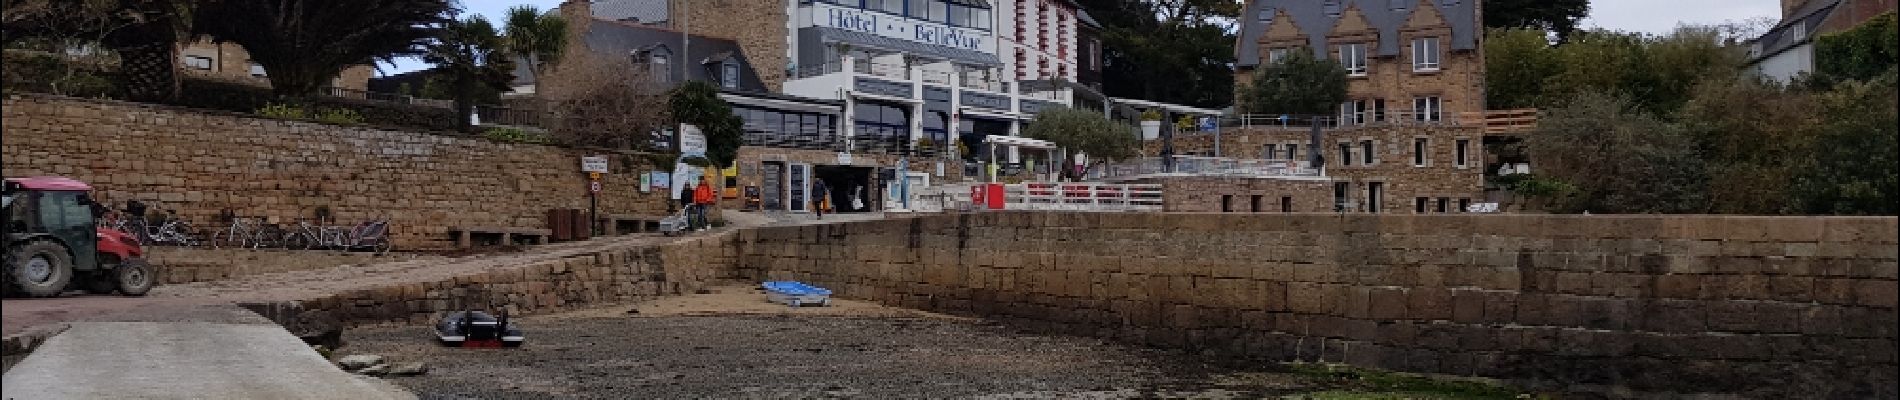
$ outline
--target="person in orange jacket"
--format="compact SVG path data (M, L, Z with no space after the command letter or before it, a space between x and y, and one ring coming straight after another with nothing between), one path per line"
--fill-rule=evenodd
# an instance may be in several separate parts
M693 196L694 210L694 216L697 220L698 224L698 229L706 229L710 227L707 212L716 202L717 199L707 177L702 176L698 185L694 190Z

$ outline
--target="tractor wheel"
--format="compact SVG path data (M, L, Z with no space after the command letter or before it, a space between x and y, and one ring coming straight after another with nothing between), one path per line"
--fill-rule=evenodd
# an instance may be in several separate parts
M156 277L152 268L143 259L131 259L123 262L110 273L115 277L118 290L126 296L143 296L155 286Z
M33 297L48 297L57 296L67 288L73 274L70 256L66 248L54 242L41 240L30 242L11 251L5 266L10 286L18 292Z

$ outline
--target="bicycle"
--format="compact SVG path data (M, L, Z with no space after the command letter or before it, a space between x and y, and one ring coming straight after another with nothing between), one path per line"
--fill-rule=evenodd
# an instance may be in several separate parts
M148 234L153 244L174 245L191 247L200 245L200 241L190 233L192 229L189 223L177 217L175 210L166 210L166 213L158 226L149 228Z
M259 239L263 218L254 218L260 223L252 224L247 218L239 217L230 217L231 225L224 229L214 233L210 241L213 248L234 247L246 247L255 248L261 243Z

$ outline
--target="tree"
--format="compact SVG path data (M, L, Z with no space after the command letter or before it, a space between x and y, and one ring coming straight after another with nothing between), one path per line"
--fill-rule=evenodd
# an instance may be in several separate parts
M1894 68L1900 61L1900 21L1894 12L1889 12L1847 31L1823 36L1815 40L1815 65L1818 69L1817 74L1833 79L1870 80Z
M1814 150L1811 145L1821 118L1813 94L1785 90L1778 85L1750 76L1739 76L1718 80L1706 80L1694 89L1689 100L1675 117L1684 132L1695 140L1697 155L1709 165L1709 212L1729 214L1772 214L1798 211L1789 202L1792 177Z
M1140 144L1137 134L1132 127L1109 120L1099 112L1061 107L1053 107L1038 113L1035 118L1022 132L1025 137L1049 141L1061 148L1086 154L1091 162L1090 168L1105 161L1121 160L1134 156Z
M717 97L718 89L710 83L693 79L674 89L668 98L669 108L676 122L697 126L707 138L707 158L715 165L722 168L732 165L743 138L742 122L732 111L730 106L723 100Z
M201 31L217 40L233 42L242 46L254 61L265 69L276 93L286 96L305 96L313 94L348 67L420 54L442 25L451 22L454 9L449 0L308 0L240 1L218 1L196 13L195 20Z
M504 29L508 52L515 57L525 60L531 75L538 80L546 65L556 62L566 47L567 22L557 13L541 13L533 5L519 5L508 10Z
M1900 197L1900 177L1894 172L1900 169L1900 155L1895 151L1900 145L1900 106L1895 100L1900 94L1895 82L1900 82L1900 72L1890 68L1886 73L1867 82L1848 81L1838 85L1835 92L1820 95L1820 133L1815 139L1815 153L1804 162L1793 180L1796 203L1802 212L1821 214L1900 215L1900 205L1894 200Z
M458 127L466 132L470 127L468 118L478 100L494 98L508 89L513 77L514 63L504 51L503 40L493 26L484 18L478 15L444 24L437 37L425 46L424 61L434 64L441 78L445 80L458 115Z
M1082 7L1103 25L1103 81L1120 83L1103 88L1108 96L1142 99L1201 107L1218 108L1231 104L1233 95L1234 25L1242 3L1230 0L1080 0Z
M81 0L71 1L49 0L14 0L0 7L0 23L4 23L4 33L0 35L7 44L30 37L65 39L81 39L85 42L100 44L118 54L120 62L119 85L129 99L137 101L173 101L178 93L176 44L191 37L192 17L198 3L217 3L212 0Z
M1534 107L1541 103L1548 77L1557 75L1561 68L1545 31L1515 28L1489 29L1484 44L1486 101L1491 109L1508 109Z
M1239 103L1246 112L1259 114L1322 115L1330 114L1347 97L1347 73L1336 61L1318 58L1309 51L1291 51L1277 62L1262 66L1257 72L1252 84L1245 88Z
M575 51L558 61L537 84L537 95L543 99L547 114L546 125L559 140L574 144L638 150L652 150L659 146L656 133L666 126L668 118L665 88L654 81L647 68L635 68L624 58L605 56L586 51ZM570 48L584 49L580 44Z
M1569 195L1555 201L1553 211L1565 212L1630 213L1688 213L1706 210L1707 179L1703 161L1696 156L1694 141L1674 126L1636 108L1627 97L1587 91L1540 117L1536 130L1526 140L1531 156L1540 169L1539 177L1555 187L1568 189Z
M1540 30L1554 34L1560 42L1567 41L1570 35L1578 29L1579 22L1589 14L1590 9L1589 0L1486 0L1482 4L1485 28L1524 28Z

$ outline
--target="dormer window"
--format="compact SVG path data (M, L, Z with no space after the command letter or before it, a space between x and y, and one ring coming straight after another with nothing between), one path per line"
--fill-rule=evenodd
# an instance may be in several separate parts
M1410 4L1416 0L1390 0L1390 9L1397 11L1404 11L1408 9Z
M728 61L721 65L721 71L720 76L721 82L721 86L728 89L735 89L739 88L740 74L739 66L735 63Z
M1272 7L1263 5L1259 11L1257 17L1258 21L1264 24L1270 24L1273 20L1275 12Z
M1339 17L1341 13L1341 6L1339 0L1327 0L1323 5L1323 12L1329 17Z

